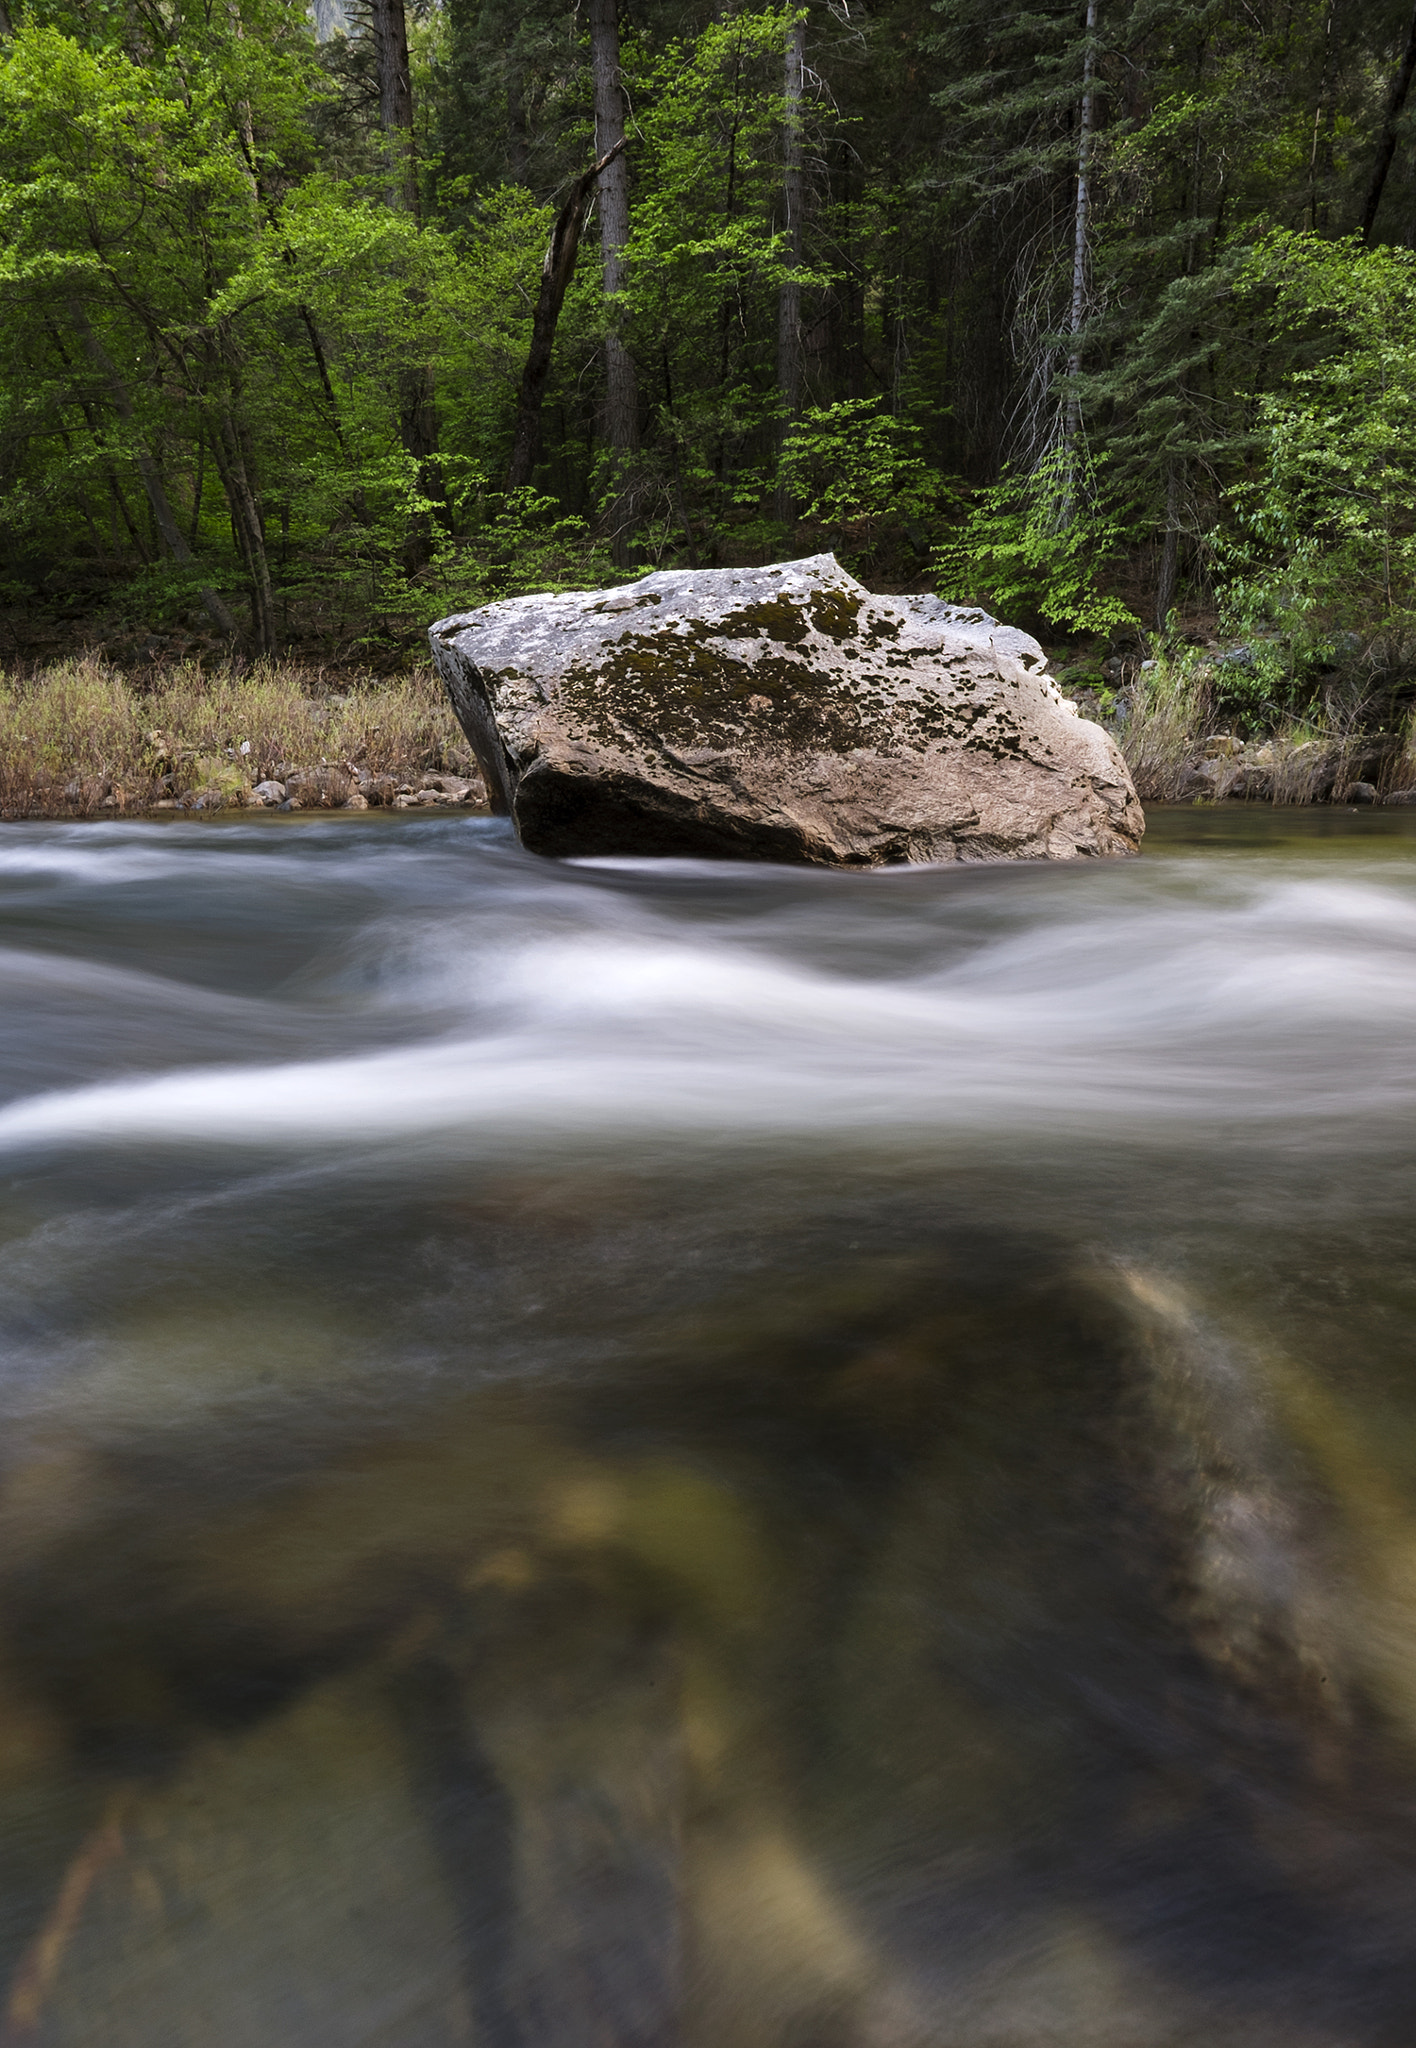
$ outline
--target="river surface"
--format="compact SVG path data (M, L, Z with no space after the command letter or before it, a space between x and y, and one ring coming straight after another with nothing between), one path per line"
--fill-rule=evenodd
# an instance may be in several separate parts
M500 820L440 817L14 826L0 845L0 2043L48 2048L1410 2048L1416 2029L1416 818L1232 809L1157 812L1137 861L851 875L683 862L554 864L522 853Z

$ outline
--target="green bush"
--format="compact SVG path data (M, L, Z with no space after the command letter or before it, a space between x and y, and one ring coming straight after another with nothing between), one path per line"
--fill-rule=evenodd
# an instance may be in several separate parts
M965 523L938 550L933 563L941 596L956 602L982 602L1005 618L1034 617L1074 632L1102 632L1137 622L1124 602L1098 589L1102 569L1121 554L1121 522L1108 512L1098 487L1098 468L1081 453L1058 444L1027 477L1007 472L997 484L979 491Z

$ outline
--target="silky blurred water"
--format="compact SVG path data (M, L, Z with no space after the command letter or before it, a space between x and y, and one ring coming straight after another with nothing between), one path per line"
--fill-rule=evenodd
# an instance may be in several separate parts
M1406 2043L1416 2018L1416 1383L1411 1344L1416 1042L1416 819L1234 808L1156 812L1137 861L845 874L687 862L542 862L493 819L347 818L8 827L0 838L0 1909L1 2039L73 2047L675 2043L732 2048Z

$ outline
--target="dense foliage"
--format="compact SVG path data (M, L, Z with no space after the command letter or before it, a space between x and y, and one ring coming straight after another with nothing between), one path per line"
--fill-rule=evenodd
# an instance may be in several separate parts
M1416 623L1416 183L1412 0L819 0L623 1L617 13L630 217L609 297L594 212L555 322L531 484L507 488L519 393L556 213L601 146L589 45L597 14L549 0L423 0L409 9L407 73L388 69L405 27L402 1L184 0L12 0L0 9L0 503L8 602L59 588L116 593L135 619L189 616L255 652L326 635L397 647L420 619L513 587L604 577L625 566L737 562L827 546L868 577L988 601L1066 634L1161 633L1201 616L1284 648L1288 689L1352 656L1396 682L1411 663ZM617 347L625 359L617 424L605 367Z

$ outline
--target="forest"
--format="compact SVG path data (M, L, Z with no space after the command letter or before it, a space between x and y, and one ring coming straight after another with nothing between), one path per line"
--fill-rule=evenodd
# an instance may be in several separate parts
M690 0L285 0L0 0L0 611L11 655L98 642L116 658L300 655L397 666L433 617L514 591L605 582L656 567L753 563L829 549L868 584L975 601L1046 636L1061 670L1110 712L1118 675L1204 645L1235 728L1333 689L1398 705L1416 671L1416 15L1409 0L847 0L709 6Z

